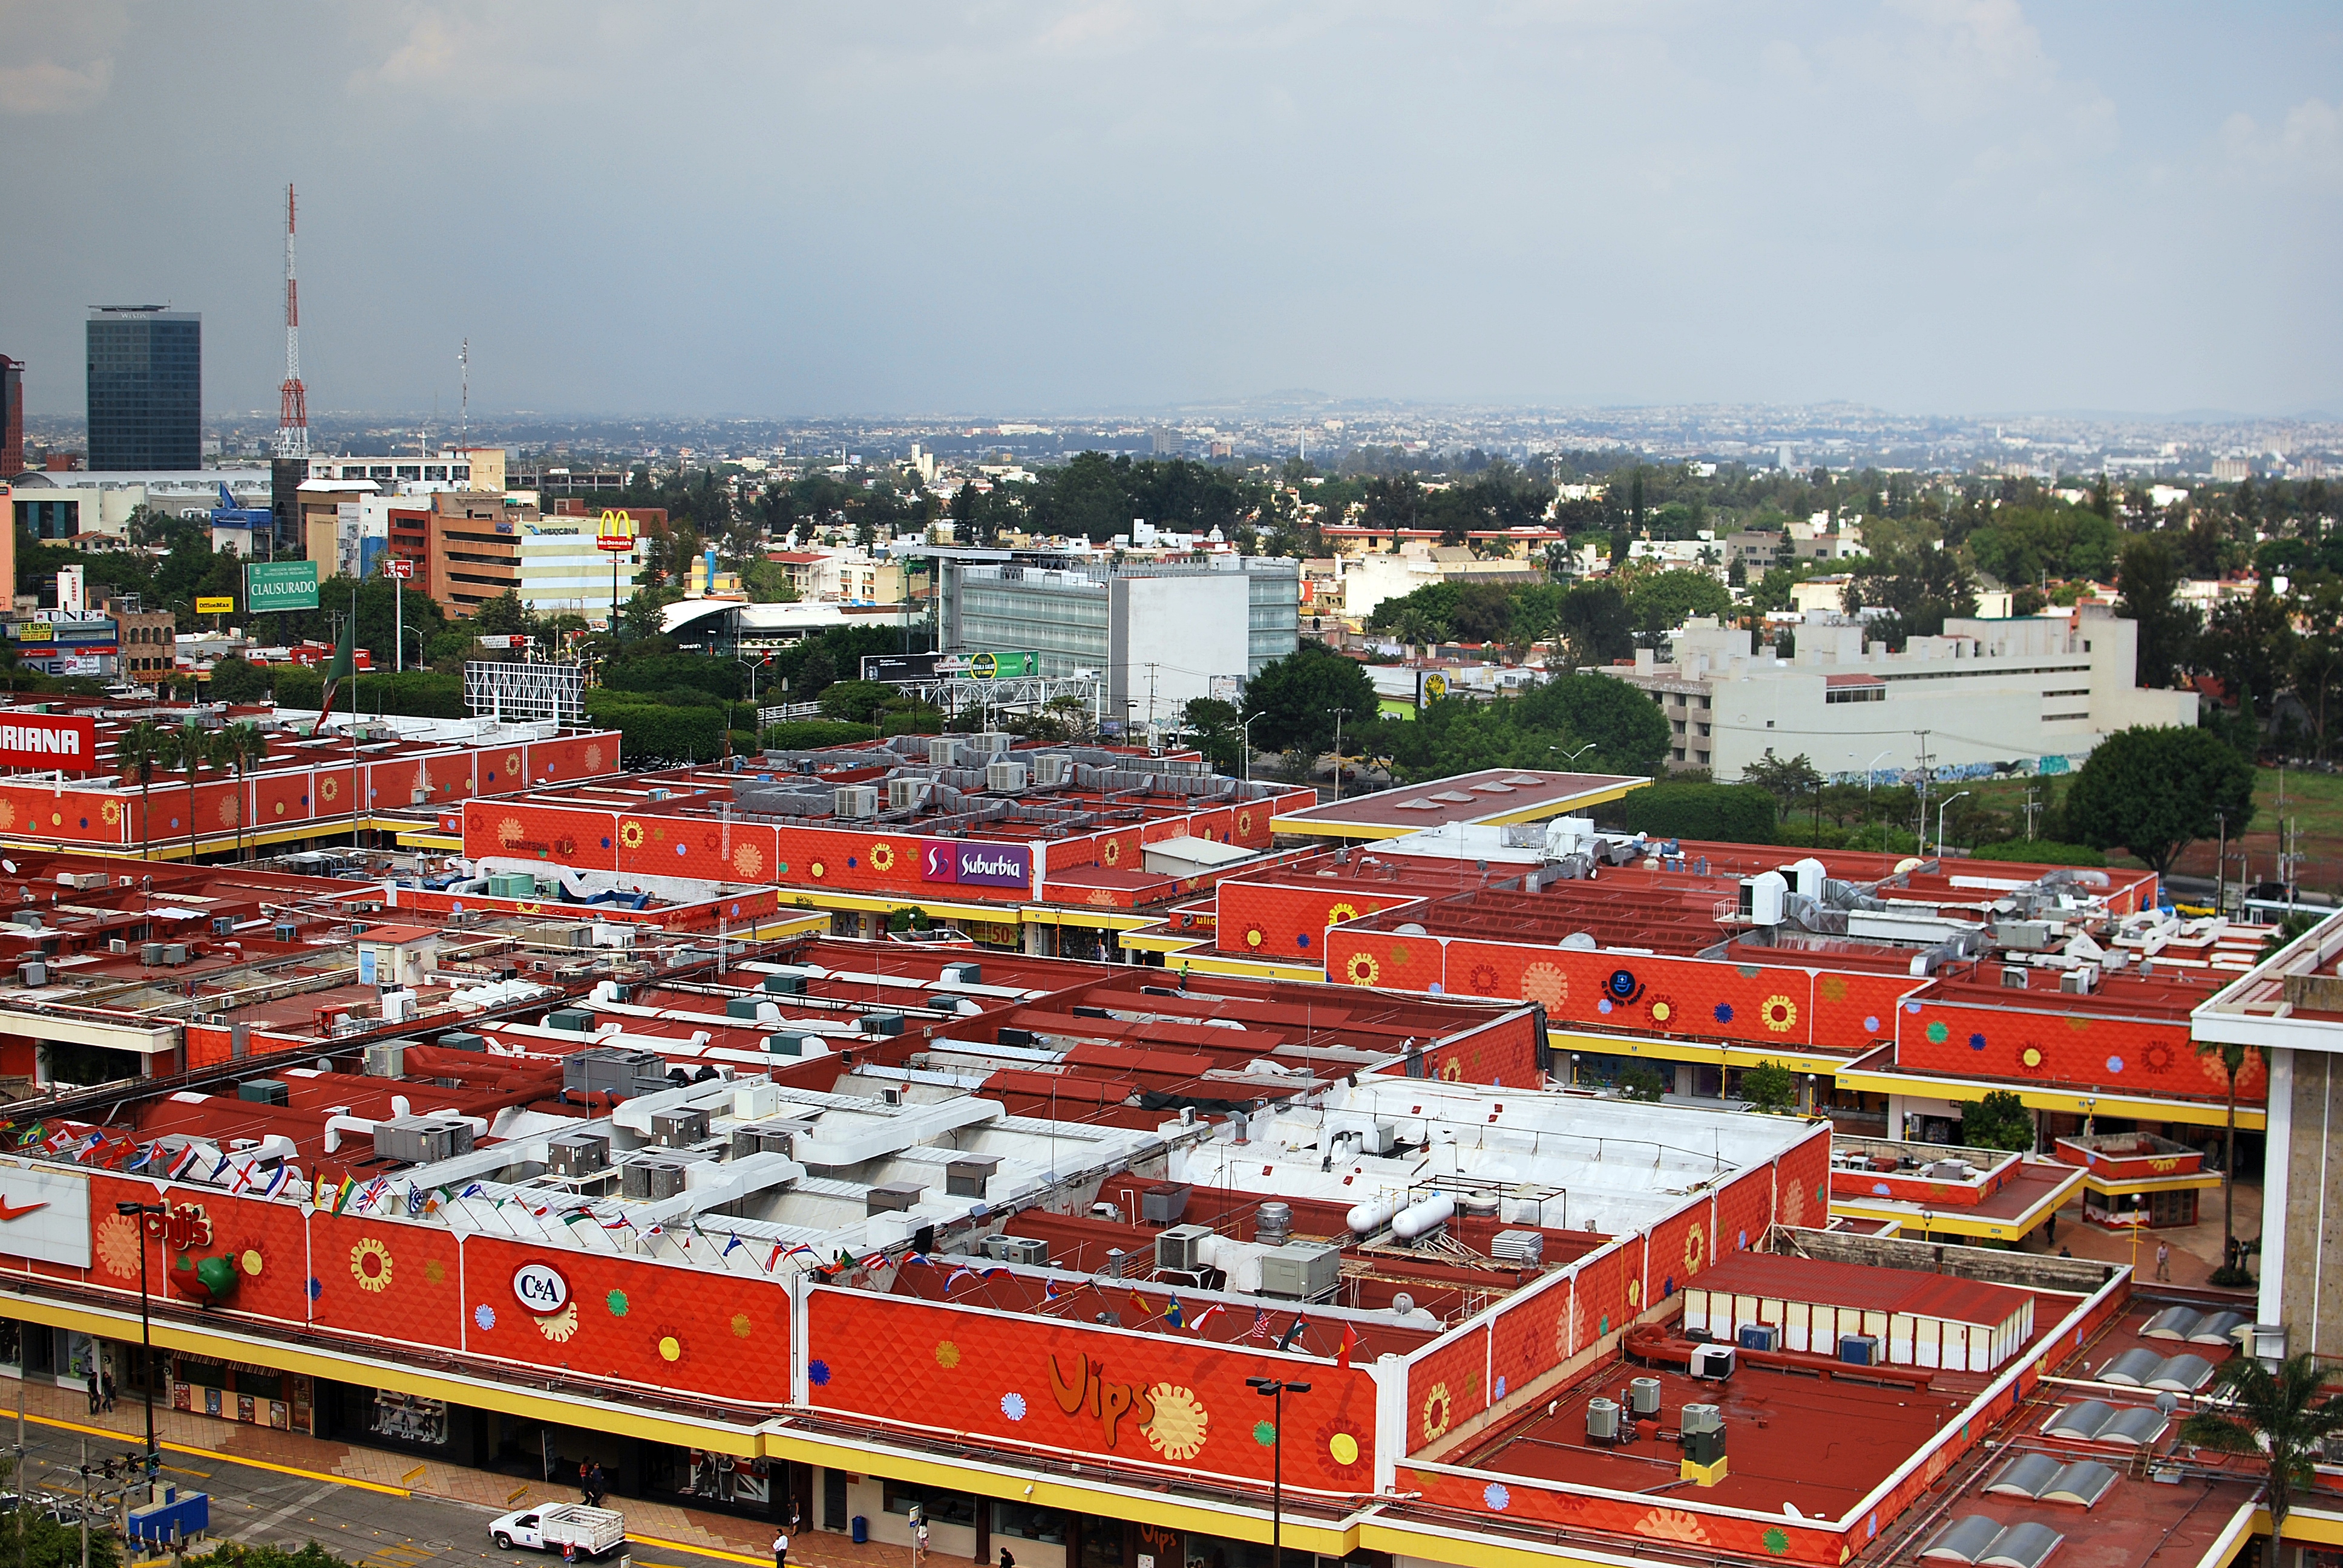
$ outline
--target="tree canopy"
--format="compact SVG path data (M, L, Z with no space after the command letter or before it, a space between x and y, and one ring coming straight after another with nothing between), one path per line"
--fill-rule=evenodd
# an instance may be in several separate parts
M1266 751L1301 751L1312 758L1329 749L1334 741L1338 714L1343 726L1353 729L1375 716L1378 701L1372 679L1363 666L1315 639L1303 638L1294 654L1270 662L1245 686L1243 717L1260 717L1252 735L1254 744Z
M2253 816L2253 768L2238 752L2207 729L2135 727L2107 737L2089 756L2063 799L2066 833L2097 849L2124 848L2162 877L2188 845L2224 830L2234 840L2243 832Z

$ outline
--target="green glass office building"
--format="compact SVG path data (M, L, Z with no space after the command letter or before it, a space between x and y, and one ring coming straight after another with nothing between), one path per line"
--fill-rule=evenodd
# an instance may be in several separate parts
M94 471L192 470L201 467L201 316L156 307L93 307L86 327L88 467Z

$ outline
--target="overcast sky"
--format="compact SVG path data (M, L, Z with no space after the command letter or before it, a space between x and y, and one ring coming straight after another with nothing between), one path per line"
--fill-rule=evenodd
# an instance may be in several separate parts
M455 408L458 341L470 337L475 404L486 409L760 415L1085 411L1311 388L1338 397L1563 405L1855 399L1906 412L2343 408L2343 6L1923 0L1830 5L1048 3L847 5L0 3L1 350L24 358L35 412L79 412L85 305L166 301L205 313L206 414L274 406L282 369L280 266L283 186L298 184L305 367L313 409Z

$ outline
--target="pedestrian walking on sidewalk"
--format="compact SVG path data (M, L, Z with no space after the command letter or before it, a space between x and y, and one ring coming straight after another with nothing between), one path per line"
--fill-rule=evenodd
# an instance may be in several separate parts
M787 1568L786 1559L790 1539L785 1529L778 1531L771 1545L774 1568Z
M1000 1554L1001 1560L999 1568L1016 1568L1015 1561L1009 1549L1004 1546L1001 1550Z
M2155 1278L2159 1281L2169 1281L2170 1249L2167 1242L2160 1241L2157 1247Z
M102 1412L111 1413L116 1409L117 1387L116 1379L109 1366L102 1371Z
M102 1398L101 1375L96 1361L93 1356L87 1374L87 1402L89 1413L95 1415L100 1412Z

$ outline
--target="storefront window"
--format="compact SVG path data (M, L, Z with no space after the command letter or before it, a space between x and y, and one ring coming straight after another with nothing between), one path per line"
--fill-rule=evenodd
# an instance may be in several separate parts
M378 1389L376 1397L371 1430L377 1434L415 1443L444 1447L448 1436L447 1407L445 1402Z
M683 1483L678 1490L687 1495L729 1504L762 1507L771 1501L770 1462L761 1458L745 1458L719 1452L689 1449L679 1478Z
M908 1515L913 1504L920 1505L923 1521L931 1524L951 1524L973 1527L975 1523L974 1499L972 1494L889 1480L883 1483L883 1506L886 1513Z
M1066 1516L1061 1511L1006 1500L993 1502L991 1529L995 1533L1044 1543L1063 1544L1066 1533Z

